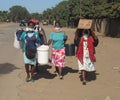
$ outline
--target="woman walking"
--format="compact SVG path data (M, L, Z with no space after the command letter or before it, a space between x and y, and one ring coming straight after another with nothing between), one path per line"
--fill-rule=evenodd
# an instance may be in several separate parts
M65 42L67 39L66 33L62 31L61 26L60 28L60 24L61 23L57 22L56 21L55 26L53 30L50 34L50 41L49 39L48 44L49 46L52 42L52 64L55 66L56 72L59 76L60 80L61 79L63 78L62 71L63 68L65 64L65 47L64 46Z
M83 30L83 33L80 39L77 52L76 56L78 60L78 63L79 69L81 72L83 81L83 85L87 84L86 83L86 72L89 71L87 72L95 71L94 62L96 61L96 57L94 56L95 52L95 48L93 47L97 46L98 42L98 39L94 32L91 30Z
M26 31L23 32L20 38L20 40L23 40L24 42L24 46L23 50L25 67L27 76L26 77L26 82L32 81L33 83L34 81L34 75L36 63L36 49L39 44L40 46L40 39L37 32L34 31L34 29L35 23L30 21L29 23L28 21L28 28L27 26ZM30 52L31 51L33 52Z

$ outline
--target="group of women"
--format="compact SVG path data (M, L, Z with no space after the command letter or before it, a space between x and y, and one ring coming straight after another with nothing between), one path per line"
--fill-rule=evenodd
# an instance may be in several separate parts
M81 72L83 80L83 84L86 84L86 72L89 71L95 71L94 64L94 63L96 60L95 55L94 57L95 52L95 48L93 47L97 46L98 42L98 39L94 32L90 28L89 30L77 29L75 33L75 37L74 40L75 44L77 47L76 57L78 60L79 71ZM62 29L59 22L56 22L54 28L50 33L49 40L43 44L48 45L52 44L52 50L51 59L51 63L54 65L56 74L58 75L60 79L63 79L62 71L64 66L65 66L65 43L67 39L67 35L66 34ZM34 76L35 68L37 64L36 59L36 57L32 59L28 59L26 56L25 51L26 53L26 35L27 33L29 37L33 37L31 36L35 35L35 38L30 38L30 41L34 41L34 43L36 46L36 48L41 45L41 30L35 31L34 32L35 23L33 21L29 21L28 24L28 29L27 31L23 31L22 36L21 34L20 40L23 40L24 42L24 59L25 67L27 75L26 78L26 82L31 81L35 82L34 81ZM30 67L32 68L29 68Z

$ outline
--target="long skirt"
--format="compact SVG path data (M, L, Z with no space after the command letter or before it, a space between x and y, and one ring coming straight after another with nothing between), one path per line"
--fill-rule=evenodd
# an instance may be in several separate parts
M64 48L57 50L53 48L52 49L52 64L55 66L60 67L64 67L65 65L65 48Z
M89 52L87 46L87 42L84 42L83 46L84 44L83 52L84 50L83 57L83 64L81 64L81 63L78 59L78 64L79 70L83 70L91 72L89 71L95 71L94 62L92 62L89 56Z

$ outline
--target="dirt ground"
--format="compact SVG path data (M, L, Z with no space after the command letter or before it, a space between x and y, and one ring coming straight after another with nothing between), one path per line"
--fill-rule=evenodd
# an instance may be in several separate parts
M21 50L16 49L13 47L14 35L15 30L19 27L17 23L5 23L0 25L0 100L120 100L120 51L119 53L120 47L120 39L116 38L104 37L102 33L96 33L99 39L99 44L96 48L96 55L95 55L97 59L96 64L95 62L96 73L88 73L88 77L89 79L87 83L88 84L83 86L78 73L78 69L77 60L75 56L66 56L66 66L63 70L64 75L64 79L60 81L59 77L54 74L54 68L50 63L46 66L42 66L38 69L40 69L40 73L41 74L37 75L37 79L34 83L30 82L25 82L26 73L25 72L23 60L23 54ZM75 29L67 28L63 28L63 30L67 33L68 37L68 39L67 43L71 44L73 41ZM49 38L49 34L53 27L53 26L49 25L47 26L42 26L46 32L47 38ZM50 58L51 49L49 52L49 56Z

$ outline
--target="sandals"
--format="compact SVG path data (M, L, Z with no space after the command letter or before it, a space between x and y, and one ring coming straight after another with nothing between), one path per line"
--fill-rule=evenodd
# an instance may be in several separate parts
M85 85L86 85L86 80L83 80L82 84Z
M61 75L58 77L61 79L63 79L63 76Z
M56 75L57 77L59 75L57 71L54 71L54 72Z
M25 81L28 82L30 81L30 78L28 77L26 77Z
M30 77L26 77L25 81L27 82L31 82L29 81L34 82L36 81L34 79L30 79Z
M30 80L31 82L35 82L35 80L33 79Z

